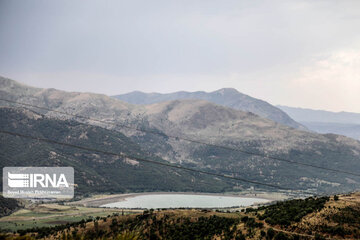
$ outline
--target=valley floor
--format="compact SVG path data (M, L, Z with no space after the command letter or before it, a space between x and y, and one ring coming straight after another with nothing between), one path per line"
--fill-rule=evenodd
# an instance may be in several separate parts
M117 213L122 215L123 211L119 209L95 208L87 207L71 206L67 206L56 204L51 203L47 204L33 204L23 209L21 209L8 216L0 218L0 229L5 230L16 231L20 229L26 229L40 227L50 227L63 224L78 222L84 219L109 216ZM123 214L129 214L141 212L142 211L128 210Z

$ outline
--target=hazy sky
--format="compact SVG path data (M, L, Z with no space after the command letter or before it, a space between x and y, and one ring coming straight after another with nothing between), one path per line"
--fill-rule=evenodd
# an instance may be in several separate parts
M38 0L26 1L0 0L0 75L34 86L56 88L65 90L98 92L112 95L137 90L148 92L170 92L182 90L192 91L197 90L211 91L225 87L232 87L242 92L275 104L341 111L360 112L360 1L312 1L239 1L188 0L100 1L60 1Z

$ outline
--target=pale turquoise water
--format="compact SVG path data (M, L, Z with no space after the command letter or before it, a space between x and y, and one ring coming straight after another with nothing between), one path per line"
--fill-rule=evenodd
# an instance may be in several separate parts
M249 198L229 196L209 195L183 194L150 194L148 195L141 195L127 198L123 201L102 205L102 207L134 208L155 208L182 208L180 207L188 208L218 208L240 206L249 206L255 203L263 203L269 201L265 199L255 198Z

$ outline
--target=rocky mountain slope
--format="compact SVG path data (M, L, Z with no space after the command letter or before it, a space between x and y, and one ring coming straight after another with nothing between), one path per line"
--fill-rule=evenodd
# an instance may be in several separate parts
M167 161L182 164L186 166L278 185L295 189L303 189L316 192L335 192L350 191L358 188L360 181L359 177L347 174L336 173L309 167L301 166L271 159L213 146L196 143L183 140L185 138L228 147L289 160L352 172L356 172L360 167L360 142L342 136L331 134L323 135L295 129L258 116L252 113L240 111L211 103L203 100L178 100L147 105L132 105L104 95L85 93L71 93L50 89L36 89L24 86L8 79L0 79L0 95L9 99L51 108L57 110L102 120L110 122L98 122L84 118L76 118L62 114L45 110L40 110L43 115L62 119L70 118L84 123L97 125L123 133L141 148L141 151L155 155ZM250 185L239 182L234 190L246 188ZM16 104L1 102L2 105L13 106ZM147 130L145 132L134 130L134 128ZM163 134L171 135L175 137L168 137ZM123 124L131 128L124 128ZM122 124L120 126L112 123Z
M306 128L292 119L284 112L278 108L262 100L254 98L239 92L235 89L231 88L226 88L211 92L205 92L201 91L195 92L186 92L184 91L166 94L154 93L146 93L137 91L125 94L113 96L116 98L132 104L150 104L168 101L186 99L192 99L205 100L220 105L243 111L254 113L262 117L267 118L279 123L295 128L305 130Z
M208 176L138 161L127 157L121 157L54 144L14 136L0 133L0 167L13 166L73 166L75 171L75 182L78 186L75 193L81 195L99 192L156 191L204 191L217 192L231 190L232 184ZM163 159L142 151L139 146L127 137L119 132L106 129L69 120L60 120L46 117L28 110L4 107L0 107L0 129L8 131L52 140L69 144L137 157L165 163Z
M160 103L146 106L146 113L151 128L159 129L166 134L183 137L214 144L301 162L338 169L347 169L351 171L360 165L360 142L348 138L336 135L323 135L301 131L282 125L248 112L242 112L200 100L178 100L169 102ZM143 147L148 146L148 152L152 149L165 159L170 160L176 159L184 164L194 165L229 173L239 176L246 176L247 178L276 183L290 187L322 189L326 191L332 189L345 187L350 182L359 182L359 177L339 175L307 167L303 167L226 149L168 138L165 142L171 146L167 149L159 148L155 150L153 145L148 145L146 141L142 141Z

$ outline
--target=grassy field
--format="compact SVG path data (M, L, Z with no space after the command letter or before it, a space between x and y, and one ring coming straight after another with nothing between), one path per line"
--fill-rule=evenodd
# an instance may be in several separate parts
M68 223L81 221L83 219L87 219L91 217L95 218L98 217L103 217L117 213L122 214L122 210L116 209L95 208L72 206L67 206L55 204L38 204L30 207L26 209L22 209L8 216L4 217L0 219L0 229L8 229L12 231L36 227L55 226L55 225L64 224ZM135 211L127 211L123 214L129 214Z

